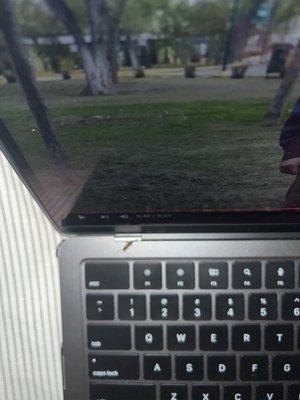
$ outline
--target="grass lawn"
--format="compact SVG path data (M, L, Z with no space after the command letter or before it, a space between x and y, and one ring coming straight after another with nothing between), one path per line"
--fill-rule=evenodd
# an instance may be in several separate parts
M58 137L76 169L93 169L93 173L76 207L105 211L109 207L115 210L139 210L147 208L181 208L280 207L292 179L279 173L278 168L281 152L278 142L281 127L267 128L261 126L261 120L280 81L257 78L249 78L242 81L234 81L227 79L206 79L188 80L174 77L145 79L141 81L126 79L117 87L115 94L108 97L90 98L79 95L84 83L79 80L64 82L40 82L40 87L49 108ZM0 115L7 123L25 154L33 154L32 165L46 171L50 161L41 142L17 85L0 86ZM294 99L290 103L285 113L283 121L287 116ZM294 93L299 93L299 86Z

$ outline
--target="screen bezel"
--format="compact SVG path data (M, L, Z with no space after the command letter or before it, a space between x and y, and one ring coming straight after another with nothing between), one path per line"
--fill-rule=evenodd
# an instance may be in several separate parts
M62 224L57 224L44 206L33 186L26 178L24 172L19 167L21 160L16 159L0 138L0 149L14 170L57 231L63 235L86 234L93 234L97 233L105 235L120 234L188 234L207 234L216 238L223 238L227 235L231 238L247 238L251 239L269 237L276 239L289 238L295 239L300 238L300 210L291 209L276 211L228 211L183 211L173 212L163 211L157 212L110 214L109 219L100 223L94 223L100 214L89 214L85 220L79 220L77 214L70 214L67 221L62 221ZM139 214L147 214L150 218L139 218ZM129 217L125 219L121 217L125 215Z
M90 232L131 234L136 233L146 234L157 233L181 233L185 234L190 233L215 234L219 235L226 234L230 234L237 235L244 234L255 237L267 234L274 234L275 236L284 234L300 236L300 210L288 210L284 211L277 211L261 212L251 211L229 212L173 212L169 213L165 212L144 213L149 217L142 217L138 214L131 213L127 214L110 214L108 219L100 224L96 221L104 214L90 214L81 219L85 215L81 214L79 219L77 214L70 215L64 223L62 227L63 231L75 233L88 233ZM162 217L166 213L168 217Z

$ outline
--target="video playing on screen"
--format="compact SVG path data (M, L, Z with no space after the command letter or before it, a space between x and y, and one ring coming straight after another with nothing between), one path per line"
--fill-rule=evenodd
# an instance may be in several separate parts
M87 215L99 213L104 221L111 214L121 214L125 220L127 213L167 212L260 211L300 209L300 85L297 79L300 71L300 0L0 0L0 139L14 157L17 165L54 220L59 223L73 214L85 220Z

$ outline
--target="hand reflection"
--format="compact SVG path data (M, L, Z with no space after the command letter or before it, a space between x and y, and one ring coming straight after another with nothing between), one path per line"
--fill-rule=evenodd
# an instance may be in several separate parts
M299 175L300 173L300 157L296 158L294 158L281 162L279 167L281 173L293 175Z

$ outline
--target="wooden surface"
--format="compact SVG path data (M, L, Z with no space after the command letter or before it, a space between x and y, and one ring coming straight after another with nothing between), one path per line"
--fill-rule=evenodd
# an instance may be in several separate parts
M56 250L61 238L44 215L1 153L0 154L0 400L62 400L62 385L60 360L61 326L58 267L56 256Z

